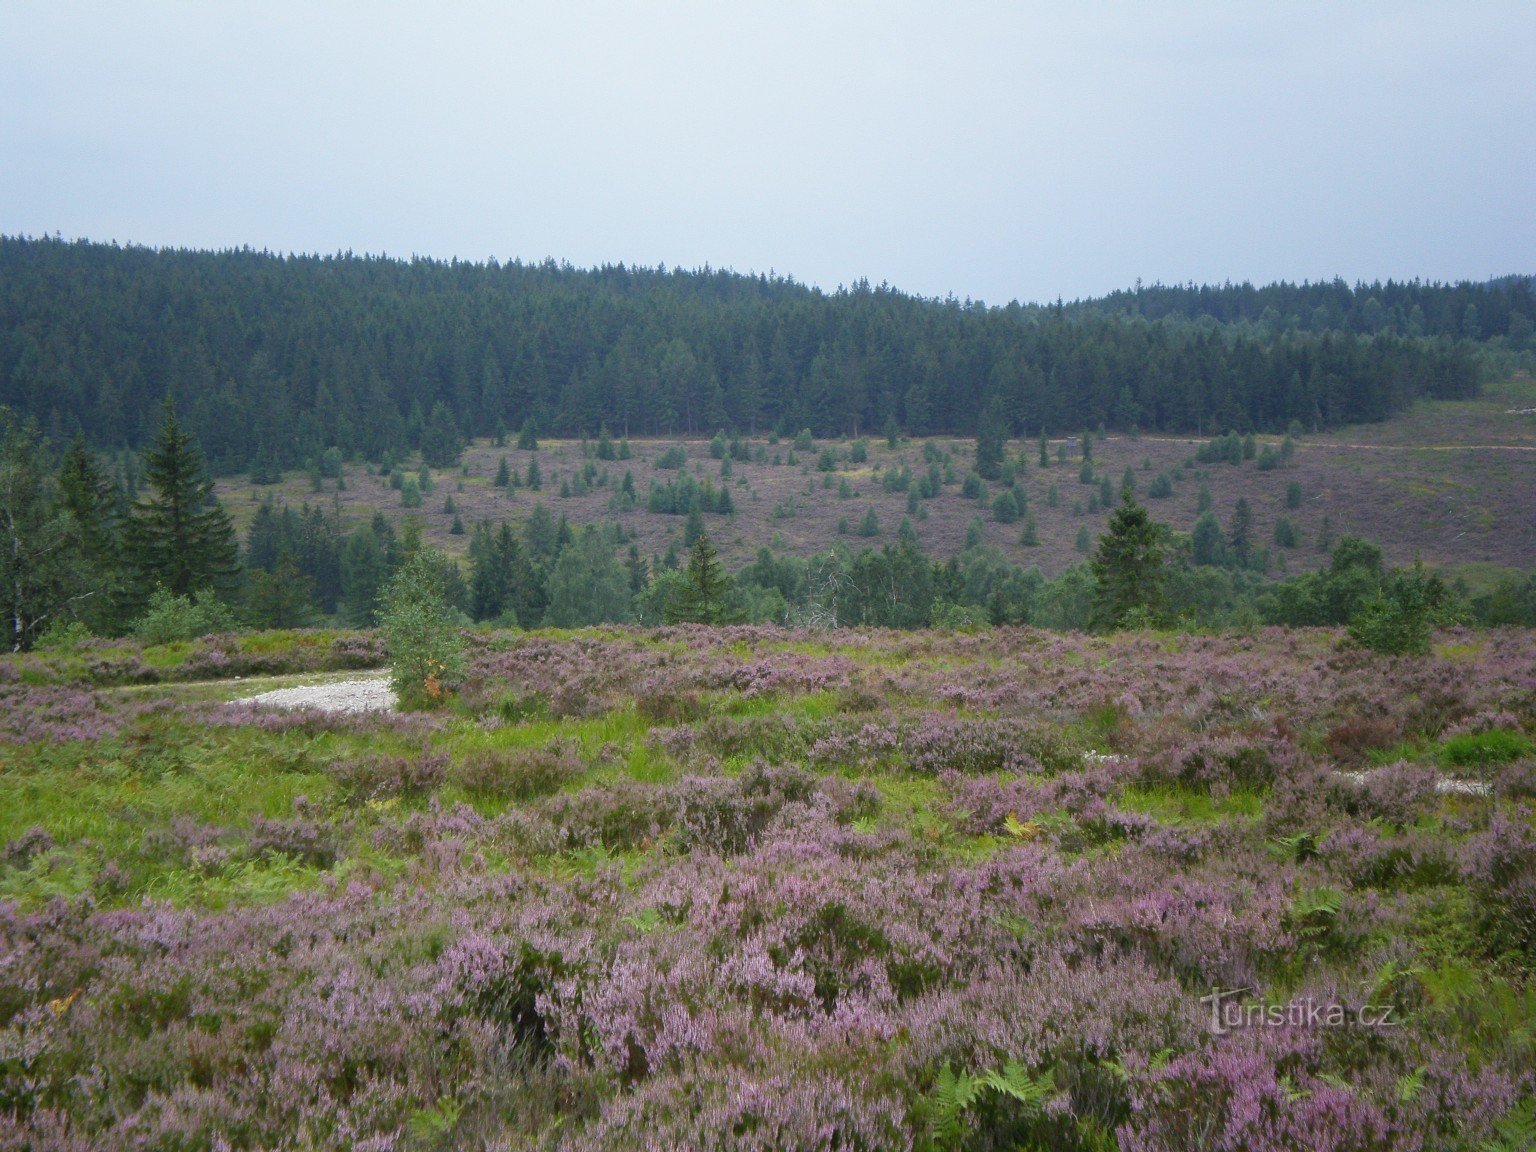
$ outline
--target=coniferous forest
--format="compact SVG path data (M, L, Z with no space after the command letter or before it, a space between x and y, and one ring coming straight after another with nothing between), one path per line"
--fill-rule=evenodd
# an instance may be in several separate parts
M154 437L162 400L169 394L216 472L299 466L333 447L368 459L535 423L543 433L644 435L811 430L819 435L975 433L978 415L997 397L1014 436L1097 427L1193 432L1314 429L1384 418L1420 397L1453 398L1474 393L1488 355L1530 347L1536 310L1529 278L1451 285L1412 283L1137 288L1097 300L1039 305L924 299L862 281L832 294L783 278L712 270L480 263L153 249L20 237L0 239L0 403L33 420L55 444L81 434L94 449L141 448Z

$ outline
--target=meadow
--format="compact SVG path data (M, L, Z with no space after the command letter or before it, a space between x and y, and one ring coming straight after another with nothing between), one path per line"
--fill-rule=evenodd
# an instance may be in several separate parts
M372 633L255 633L163 646L96 640L0 662L0 1149L609 1149L1514 1150L1536 1137L1536 635L1524 630L1442 630L1429 656L1393 658L1350 647L1338 630L1068 635L1018 628L948 633L680 627L467 633L470 673L456 698L436 712L350 715L266 711L236 700L268 686L353 676L383 659Z
M341 482L291 471L277 484L253 484L243 475L219 480L219 497L243 532L263 501L335 510L350 528L379 513L394 522L415 518L428 541L449 555L464 556L469 536L450 532L455 517L470 528L479 521L524 523L538 503L575 525L619 521L647 558L682 546L685 517L647 510L647 489L687 475L731 491L734 511L728 516L706 514L704 525L731 571L752 561L764 545L781 555L803 556L842 543L854 549L892 540L905 516L926 553L941 558L960 553L971 533L1012 562L1054 577L1084 559L1078 533L1098 538L1127 472L1155 518L1187 534L1200 514L1202 488L1224 528L1240 498L1252 509L1254 539L1272 552L1271 572L1293 574L1326 565L1328 542L1350 532L1382 545L1389 565L1418 561L1481 586L1501 573L1528 570L1536 543L1536 382L1516 377L1490 384L1473 400L1421 401L1388 421L1298 436L1285 466L1263 470L1255 457L1234 465L1196 461L1205 437L1106 435L1092 438L1093 480L1082 482L1081 436L1049 438L1050 467L1040 468L1037 440L1014 440L1006 446L1027 515L1036 521L1038 544L1023 544L1020 522L1000 523L991 506L1006 485L992 480L967 496L964 483L976 456L972 438L902 438L893 446L877 434L863 438L865 460L852 460L852 440L819 440L799 452L790 438L745 437L746 457L725 463L712 455L709 436L632 440L630 460L594 460L595 441L540 439L537 453L480 439L468 444L460 468L429 470L434 484L416 509L407 508L387 477L359 462L341 468ZM495 486L501 459L521 479L537 459L541 488ZM638 501L630 507L615 498L626 470L632 474ZM1282 517L1298 531L1294 545L1277 545L1274 532ZM913 499L931 467L941 481L932 494ZM862 539L857 529L872 509L881 533ZM1256 448L1279 451L1283 436L1259 436ZM421 464L414 458L400 463L405 475L418 476ZM1166 496L1152 493L1160 474L1171 481ZM1107 504L1098 498L1105 478L1116 495ZM681 468L666 458L682 446ZM822 454L830 449L833 466L823 471Z

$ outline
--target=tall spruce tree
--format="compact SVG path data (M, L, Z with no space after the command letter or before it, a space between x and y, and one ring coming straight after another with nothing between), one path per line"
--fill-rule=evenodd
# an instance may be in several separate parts
M668 606L666 614L669 623L687 622L709 624L726 623L728 609L726 600L731 583L720 562L715 548L706 535L700 535L694 544L684 574L685 582L676 601Z
M1104 629L1123 627L1139 616L1155 614L1161 606L1164 569L1163 526L1152 520L1145 507L1138 503L1130 491L1125 490L1091 561L1091 567L1097 586L1093 617L1094 626Z
M4 612L5 647L14 652L30 647L42 630L86 590L81 587L81 565L76 534L69 517L49 494L42 440L34 424L18 422L6 407L0 406L0 605Z
M184 596L202 588L229 589L238 572L238 548L232 523L216 499L201 451L177 421L173 403L167 398L161 427L144 456L144 476L151 494L133 505L130 527L131 552L143 596L159 585L174 595Z
M1005 409L1001 396L994 396L982 412L977 426L976 443L976 472L985 479L997 479L1001 472L1009 431Z
M121 523L120 508L123 494L93 452L89 451L83 438L78 435L64 455L58 478L58 501L72 521L86 586L73 606L73 614L95 632L112 633L120 626L123 589Z

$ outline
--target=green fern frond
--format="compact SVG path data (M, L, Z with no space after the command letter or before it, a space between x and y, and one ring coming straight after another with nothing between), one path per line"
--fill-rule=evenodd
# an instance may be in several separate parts
M1031 1077L1023 1066L1011 1060L1000 1070L989 1071L981 1077L980 1084L1028 1105L1036 1106L1054 1090L1054 1071L1048 1070L1039 1078Z
M1499 1139L1483 1143L1481 1152L1533 1152L1536 1148L1536 1096L1521 1102L1494 1125Z
M1395 1084L1395 1093L1398 1100L1403 1103L1410 1103L1417 1098L1423 1087L1424 1083L1426 1068L1421 1066L1412 1073L1399 1077Z

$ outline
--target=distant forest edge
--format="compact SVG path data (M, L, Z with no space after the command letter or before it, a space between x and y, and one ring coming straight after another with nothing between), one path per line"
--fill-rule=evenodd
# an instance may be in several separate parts
M152 438L168 393L216 471L229 474L265 459L282 468L314 461L329 446L374 460L420 445L432 426L451 437L496 435L532 419L544 435L686 435L808 428L823 438L880 431L974 435L980 413L997 398L1014 435L1069 435L1090 427L1199 433L1324 427L1381 420L1418 399L1473 396L1490 366L1531 359L1536 310L1530 277L1451 285L1408 283L1143 288L1070 304L993 306L916 297L863 282L831 294L777 277L617 266L583 270L549 261L534 264L150 249L80 241L0 237L0 403L34 419L57 445L81 433L97 449L139 448Z

